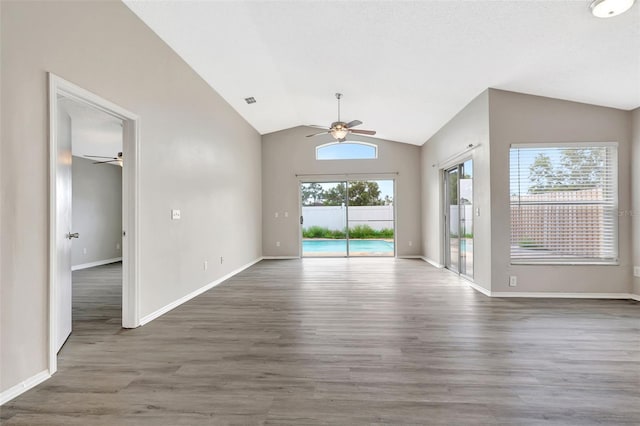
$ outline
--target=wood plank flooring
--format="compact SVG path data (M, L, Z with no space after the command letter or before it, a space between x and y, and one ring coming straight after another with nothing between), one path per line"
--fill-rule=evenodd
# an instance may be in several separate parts
M317 424L544 425L640 424L640 303L628 300L490 299L470 289L462 279L419 260L377 259L318 259L263 261L140 329L120 329L120 265L110 265L74 273L74 331L59 357L59 372L49 380L2 407L0 417L2 425L221 425L226 424L313 425Z

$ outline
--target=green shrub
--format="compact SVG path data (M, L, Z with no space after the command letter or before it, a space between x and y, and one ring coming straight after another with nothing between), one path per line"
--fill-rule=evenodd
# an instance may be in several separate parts
M346 238L346 234L345 231L337 230L331 230L329 233L330 236L328 238L338 239L342 239Z
M530 249L539 249L544 247L541 243L537 242L530 238L526 237L521 240L520 240L518 244L521 248Z
M311 226L311 227L303 229L303 237L306 238L324 238L324 236L329 230L325 228L318 226Z
M342 239L346 238L346 234L344 230L331 230L325 227L316 226L312 226L308 228L303 228L303 238L314 238L337 239Z
M349 234L350 238L359 239L368 239L379 238L392 239L394 236L394 230L387 228L378 231L373 229L368 225L358 225L349 229ZM345 230L331 230L325 227L316 226L312 226L308 228L303 228L303 238L313 238L336 239L346 239L346 234Z
M380 237L390 239L394 237L394 230L392 229L386 228L379 231L378 232Z
M370 226L366 225L357 225L349 229L349 237L354 238L360 239L373 237L374 231Z

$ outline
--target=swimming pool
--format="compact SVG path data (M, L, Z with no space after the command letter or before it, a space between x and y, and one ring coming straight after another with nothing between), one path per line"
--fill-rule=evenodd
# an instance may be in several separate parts
M343 239L332 240L318 239L307 239L303 241L303 256L342 256L346 255L347 249L347 240ZM363 256L393 256L394 252L394 244L392 241L378 240L361 240L353 239L349 241L349 249L350 255Z

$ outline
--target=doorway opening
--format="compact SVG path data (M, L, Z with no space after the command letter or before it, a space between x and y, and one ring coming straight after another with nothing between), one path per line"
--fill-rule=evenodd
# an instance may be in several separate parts
M301 213L300 217L301 239L301 257L366 257L375 256L394 257L395 250L394 180L343 180L330 182L300 182Z
M138 117L122 108L53 74L49 74L49 113L50 159L49 218L50 222L49 251L49 373L53 374L57 369L57 354L72 330L72 314L73 296L72 269L78 270L101 265L112 265L110 276L122 282L122 287L117 289L121 299L122 327L133 328L139 325L137 280L137 187ZM77 173L77 186L73 186L73 176ZM84 231L80 232L75 227L81 227ZM75 209L76 221L72 220Z
M473 230L473 160L468 160L444 170L444 238L445 268L467 277L473 278L473 243L474 239Z
M105 112L62 95L57 95L57 146L60 160L57 165L58 179L57 184L58 228L66 228L70 231L57 241L58 267L57 276L59 285L57 294L58 320L56 346L59 353L74 328L88 326L86 322L92 322L92 327L101 327L100 318L121 323L122 263L122 207L123 121Z

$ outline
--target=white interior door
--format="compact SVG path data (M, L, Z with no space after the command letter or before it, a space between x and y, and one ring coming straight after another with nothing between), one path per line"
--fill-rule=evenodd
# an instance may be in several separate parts
M56 176L56 225L57 279L56 310L57 314L55 343L57 353L63 345L72 331L72 275L71 268L72 222L72 173L71 128L71 118L66 114L58 110Z

